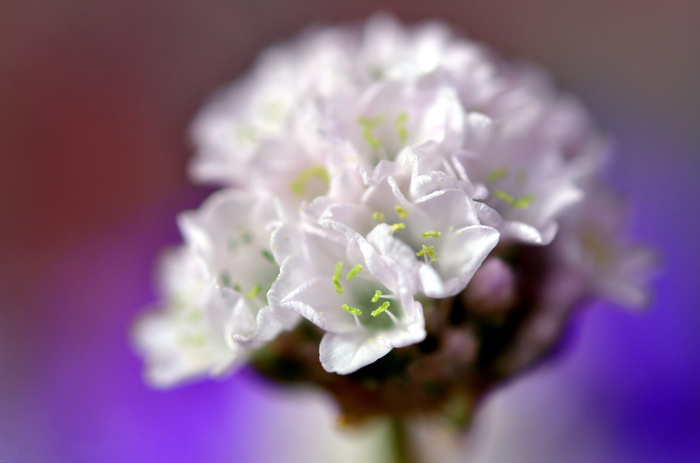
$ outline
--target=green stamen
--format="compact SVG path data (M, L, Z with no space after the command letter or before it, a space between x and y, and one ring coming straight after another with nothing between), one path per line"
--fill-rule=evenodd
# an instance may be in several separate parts
M375 137L372 133L372 129L378 126L384 121L384 116L378 115L372 118L361 117L357 118L359 123L362 127L363 136L369 145L374 148L379 148L381 145L381 141Z
M392 232L396 232L397 231L405 228L405 224L403 223L397 223L389 226Z
M398 205L397 204L394 208L400 218L405 218L408 214L406 210L400 206Z
M430 246L422 245L422 249L420 251L416 252L416 255L420 257L425 255L429 257L431 261L433 261L434 262L438 260L437 254L434 250L434 246Z
M374 295L371 300L371 302L375 303L378 302L378 301L382 295L382 293L380 290L376 290Z
M370 128L364 128L363 131L363 136L368 144L369 145L373 148L379 148L381 145L381 141L372 135L371 130Z
M251 289L247 295L247 296L249 299L253 299L257 296L261 289L262 289L260 285L256 285Z
M363 266L361 265L355 265L350 271L346 277L347 280L349 280L356 276L363 268Z
M421 234L421 237L424 238L441 238L441 232L437 231L434 231L430 230L432 231L427 231Z
M390 301L385 301L382 305L370 313L374 317L375 317L379 315L388 309L390 305Z
M514 200L513 196L501 190L494 190L494 194L497 198L502 200L503 201L512 206L514 202Z
M220 276L221 281L223 286L228 287L232 286L231 285L230 274L229 276L228 272L222 272Z
M332 280L337 294L343 294L343 288L340 282L340 274L342 269L343 263L344 262L340 261L336 263L335 270Z
M520 198L513 202L512 206L515 208L527 208L532 203L534 199L534 195L527 195Z
M344 304L343 303L342 308L348 312L353 315L362 315L362 311L360 309L353 307L346 305L348 304Z
M499 169L495 169L488 174L486 180L488 182L494 182L507 176L509 172L507 168L497 168Z
M262 249L261 252L262 256L271 263L274 264L276 264L273 254L268 250L264 249Z
M289 189L295 194L302 197L306 192L306 188L309 182L310 181L315 178L328 185L330 181L330 176L323 166L319 165L313 165L304 169L298 173L289 185Z
M407 141L407 131L405 127L405 123L407 122L408 118L408 113L404 111L400 113L395 122L396 127L399 134L399 138L402 144Z
M383 222L385 219L385 215L381 212L374 212L372 215L372 216L375 220L379 222Z

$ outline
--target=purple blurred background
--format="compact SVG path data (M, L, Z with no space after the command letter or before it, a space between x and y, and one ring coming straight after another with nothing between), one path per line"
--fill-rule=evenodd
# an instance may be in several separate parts
M259 50L312 24L363 20L378 7L374 2L205 0L27 0L0 4L0 462L28 462L276 461L275 452L286 451L285 461L326 461L342 452L352 462L353 446L296 424L308 408L323 428L333 423L326 403L305 395L283 396L246 372L224 382L205 382L167 392L152 391L141 383L141 364L129 348L128 329L135 315L153 301L152 264L162 247L179 241L173 218L180 209L196 207L208 192L190 186L184 177L190 149L186 135L188 122L210 93L250 66ZM579 95L617 142L618 154L611 168L611 180L632 201L634 236L660 249L663 270L655 282L656 300L648 313L635 314L600 304L580 317L565 356L494 394L487 402L475 433L473 461L494 462L683 462L700 461L700 287L698 283L700 170L700 2L688 0L563 2L555 0L395 2L381 2L381 9L410 22L433 18L445 20L463 34L488 43L505 57L531 60L549 69L562 87Z

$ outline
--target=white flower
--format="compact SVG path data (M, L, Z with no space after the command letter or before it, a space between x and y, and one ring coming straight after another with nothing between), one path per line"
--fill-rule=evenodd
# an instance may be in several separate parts
M186 242L203 261L207 271L218 287L230 290L235 296L235 305L232 314L234 322L228 326L229 334L236 342L258 346L272 339L284 328L291 329L299 318L288 312L275 312L267 304L267 292L279 274L279 268L270 247L270 238L273 231L278 225L278 212L274 201L268 198L257 198L236 190L222 190L209 198L199 210L183 213L180 217L179 223Z
M317 216L319 223L325 227L343 231L349 237L355 233L374 238L381 253L392 255L394 259L412 279L419 291L430 297L441 298L455 295L463 290L481 263L498 242L498 233L494 228L480 225L473 202L461 188L438 189L447 174L424 170L430 163L421 164L418 155L410 149L400 157L403 162L383 161L366 181L370 184L359 203L343 203L325 198L320 198L309 206L309 211ZM460 186L457 178L449 178L445 186ZM429 194L412 198L411 192L425 193L432 190ZM421 153L425 159L431 156L427 151Z
M378 250L386 236L373 236L368 240L355 233L351 238L326 230L303 231L298 239L299 249L283 261L279 277L269 293L270 303L275 309L297 312L325 331L320 347L321 363L327 371L347 374L371 363L388 353L392 348L405 346L421 341L425 336L422 306L413 299L414 289L409 278L396 263L392 254L381 254ZM289 240L287 233L279 232L272 241L282 246Z
M439 69L443 55L451 44L452 34L450 30L442 24L436 22L427 24L410 32L394 19L386 15L378 15L369 20L363 32L363 41L358 53L360 65L359 70L364 71L371 80L402 80L418 78L434 72Z
M250 164L270 140L289 138L287 132L291 118L298 118L301 112L314 111L315 99L319 94L331 94L350 79L352 39L346 31L330 29L308 37L298 43L279 47L268 50L259 62L254 72L231 87L220 92L197 118L192 129L192 135L198 148L198 152L190 167L191 176L198 182L237 186L247 182Z
M589 186L587 193L587 201L566 216L562 224L561 238L554 242L552 252L561 263L562 267L567 268L581 279L588 291L598 296L628 307L644 307L650 299L648 284L657 259L653 252L646 248L630 244L623 235L624 217L622 201L601 185L596 182Z
M215 288L201 260L187 247L181 247L164 255L161 270L164 305L160 310L148 313L138 320L134 334L135 344L145 357L147 364L146 376L150 383L158 387L168 387L183 381L203 376L220 376L234 369L247 359L248 349L234 342L226 330L235 320L234 314L241 299L230 290Z
M556 234L558 227L556 220L562 212L582 198L582 193L575 183L573 177L559 151L539 141L531 126L532 121L496 121L483 114L471 113L467 120L467 143L460 158L470 180L487 191L480 216L484 222L499 229L505 237L531 244L545 245L550 243Z
M320 129L326 136L350 141L362 155L365 166L371 168L383 159L393 160L404 147L418 145L430 141L440 144L443 150L448 153L457 150L462 142L462 134L464 123L464 111L454 88L435 79L426 79L418 81L411 80L380 82L358 88L353 91L331 97L324 104L324 115Z

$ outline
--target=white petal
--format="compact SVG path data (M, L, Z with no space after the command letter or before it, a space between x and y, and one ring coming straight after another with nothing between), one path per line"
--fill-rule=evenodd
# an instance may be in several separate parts
M328 333L325 334L320 344L319 350L321 363L326 371L333 372L340 374L349 374L375 361L390 352L391 347L380 343L370 333L364 332L342 333L344 334Z

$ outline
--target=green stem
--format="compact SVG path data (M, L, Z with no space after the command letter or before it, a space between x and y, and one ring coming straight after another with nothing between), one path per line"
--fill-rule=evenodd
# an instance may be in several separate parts
M390 427L392 439L392 444L395 463L419 463L415 450L412 448L409 430L405 421L397 417L391 418Z

